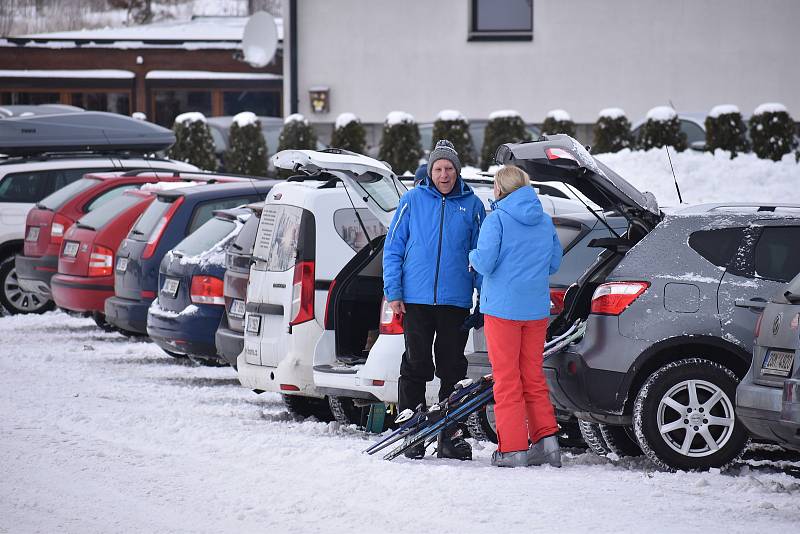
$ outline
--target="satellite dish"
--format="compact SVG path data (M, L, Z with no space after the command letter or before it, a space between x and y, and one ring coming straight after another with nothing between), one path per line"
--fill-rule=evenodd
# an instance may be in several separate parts
M244 60L254 68L261 68L266 66L273 58L277 48L278 39L277 28L274 18L269 14L263 11L260 11L253 14L246 23L241 42Z

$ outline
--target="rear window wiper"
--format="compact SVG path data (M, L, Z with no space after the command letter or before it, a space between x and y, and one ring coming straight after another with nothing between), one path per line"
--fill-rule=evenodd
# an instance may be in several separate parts
M96 230L95 228L91 226L84 223L77 222L75 225L78 228L92 230Z
M144 235L144 233L134 228L135 229L132 229L130 233L134 235Z
M39 209L48 211L52 211L54 210L40 203L37 203L35 206L36 209Z

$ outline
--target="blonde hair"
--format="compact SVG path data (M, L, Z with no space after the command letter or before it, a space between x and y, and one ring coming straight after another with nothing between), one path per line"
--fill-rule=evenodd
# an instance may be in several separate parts
M523 170L518 167L510 165L505 165L496 172L494 179L500 191L502 198L522 187L526 186L530 186L530 179L528 174Z

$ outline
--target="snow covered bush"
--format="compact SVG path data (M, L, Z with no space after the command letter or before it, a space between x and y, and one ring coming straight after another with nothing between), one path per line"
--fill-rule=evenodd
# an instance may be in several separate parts
M572 137L575 137L575 125L570 116L565 110L560 109L556 109L548 112L542 126L542 134L566 134Z
M301 114L297 113L288 116L284 121L284 125L279 138L277 151L289 149L308 150L313 150L317 148L317 136L307 119Z
M647 113L646 121L641 128L637 142L639 148L646 150L656 147L659 148L666 146L671 146L680 152L688 148L686 134L681 131L680 124L677 114L673 108L668 106L659 106L653 108Z
M618 108L607 108L600 111L598 119L593 128L593 139L592 152L596 154L601 153L616 152L633 146L633 136L631 132L631 124L622 109Z
M433 150L438 140L445 139L450 141L458 153L462 165L467 166L475 165L475 150L467 119L460 112L453 110L442 110L438 115L436 120L433 125L431 150Z
M423 154L421 146L419 128L413 116L401 111L393 111L387 115L383 128L379 152L379 159L387 162L391 165L394 172L398 175L408 171L413 173L419 165L419 161Z
M785 106L778 103L765 103L756 108L749 122L751 139L753 144L753 150L759 158L779 161L786 154L796 148L794 135L795 125Z
M342 113L337 117L331 139L331 147L347 150L361 154L365 153L366 145L366 132L359 118L355 115L351 113Z
M490 113L484 135L484 140L481 152L481 157L480 166L484 171L494 164L494 156L498 146L505 143L513 143L531 140L532 135L528 131L522 118L519 113L513 110L501 110Z
M195 165L201 169L212 171L217 170L217 161L215 156L214 143L204 115L198 112L189 112L178 115L175 119L173 127L177 141L167 152L168 157Z
M225 154L225 166L227 171L237 173L259 176L265 176L267 171L267 146L261 128L261 123L253 112L241 112L233 117L233 121L230 128L229 147Z
M746 136L746 128L739 110L735 105L718 105L711 110L705 120L706 138L706 149L711 152L717 149L729 151L731 159L735 158L739 152L749 152L749 143Z

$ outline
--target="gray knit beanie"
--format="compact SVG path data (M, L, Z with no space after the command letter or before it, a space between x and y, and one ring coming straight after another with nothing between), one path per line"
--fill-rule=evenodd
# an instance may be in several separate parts
M444 159L448 160L452 163L456 170L457 175L460 175L461 169L461 163L457 152L451 142L447 140L439 140L434 148L429 155L427 173L428 171L428 176L432 176L432 169L434 164L437 160Z

